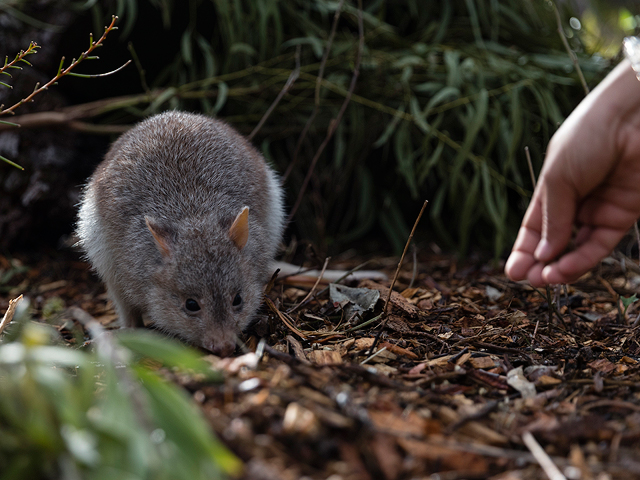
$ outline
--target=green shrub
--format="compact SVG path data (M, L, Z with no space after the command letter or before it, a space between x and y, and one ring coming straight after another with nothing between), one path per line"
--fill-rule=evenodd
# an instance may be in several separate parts
M291 168L285 183L290 207L303 198L291 226L301 237L314 240L325 249L339 250L382 230L391 248L400 251L423 199L428 199L430 222L423 222L443 246L465 253L471 245L501 253L510 245L532 189L523 147L530 148L535 170L539 170L548 141L558 125L584 95L571 60L558 34L552 2L511 0L364 1L364 52L356 88L338 128L319 160L307 191L301 190L311 159L320 147L348 92L358 48L357 1L345 0L333 42L329 41L334 16L341 2L322 0L187 1L153 0L117 0L116 13L121 16L122 37L138 35L134 43L141 66L149 72L161 72L145 79L151 87L147 93L112 103L101 112L104 122L129 122L131 113L141 117L169 108L198 110L225 118L246 133L251 132L283 88L299 61L300 75L253 139L283 173ZM562 13L571 48L576 52L588 83L593 86L606 72L610 63L583 46L584 31L571 28L567 19L576 14L567 7ZM160 58L155 43L148 40L148 32L162 32L172 39ZM74 2L80 8L91 8L98 27L105 21L102 2ZM324 49L330 49L317 98L316 85ZM313 116L313 123L296 156L297 144L307 121ZM150 23L151 15L137 15L155 9L161 13L162 22ZM140 93L144 82L128 81L133 93Z
M156 372L143 365L143 358L150 358L168 367L186 369L213 380L217 378L196 353L165 338L146 331L124 332L112 338L98 337L95 348L87 352L53 344L52 328L30 322L24 325L18 339L0 345L0 470L2 480L45 479L185 479L221 479L239 471L240 463L213 435L199 408L191 401L182 389L166 381Z
M342 248L380 228L396 251L401 249L423 198L429 199L430 226L443 244L464 253L471 244L493 249L499 255L510 243L532 189L523 147L530 147L535 169L539 169L549 137L584 94L571 61L558 35L552 3L504 0L378 1L364 3L365 50L356 90L333 139L318 163L310 186L295 217L294 227L305 238L312 238L328 247ZM173 86L154 98L141 115L169 107L198 109L224 117L250 132L279 93L296 64L296 47L300 46L300 76L255 138L283 173L293 160L295 145L314 108L317 75L338 3L324 0L280 2L274 0L190 2L187 28L180 35L180 51L152 83L157 86ZM356 2L346 1L330 51L319 97L319 110L286 183L290 205L294 205L310 163L344 100L352 76L358 41ZM609 63L584 51L580 32L565 24L588 81L593 84L604 73ZM134 31L143 20L135 17L138 0L118 1L125 31ZM187 3L155 2L169 26L176 8L185 9ZM562 12L566 20L573 12Z

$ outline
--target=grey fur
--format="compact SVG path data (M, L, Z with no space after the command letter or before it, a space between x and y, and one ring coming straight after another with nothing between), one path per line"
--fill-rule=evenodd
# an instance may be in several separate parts
M82 198L77 228L80 244L95 269L105 282L123 327L141 326L143 315L165 332L217 353L228 353L235 345L235 336L247 326L261 302L262 290L271 273L271 265L283 233L284 223L283 197L279 179L255 148L243 137L224 122L200 115L181 112L166 112L145 120L119 138L112 146L90 180ZM249 206L249 237L245 247L239 250L229 237L229 228L244 206ZM145 223L146 217L168 248L164 254ZM186 310L186 298L196 299L202 309L195 314ZM240 310L231 304L238 292L244 301Z

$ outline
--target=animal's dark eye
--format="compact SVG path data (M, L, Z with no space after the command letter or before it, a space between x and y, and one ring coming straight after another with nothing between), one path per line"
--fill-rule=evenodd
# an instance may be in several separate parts
M187 299L185 303L185 307L188 311L192 312L196 312L200 310L200 306L196 300L190 298L188 299Z
M234 298L232 304L234 307L238 307L241 306L243 301L241 295L238 293L237 293Z

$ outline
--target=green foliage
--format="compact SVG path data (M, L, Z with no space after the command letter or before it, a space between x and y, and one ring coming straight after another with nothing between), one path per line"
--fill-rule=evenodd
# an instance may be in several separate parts
M29 268L18 261L14 259L12 259L8 268L0 271L0 292L6 293L16 287L10 285L11 280L16 276L27 272Z
M620 302L622 303L623 309L623 314L626 314L628 308L634 303L638 300L638 298L636 294L631 295L633 296L627 297L620 297Z
M86 78L94 78L98 76L105 76L115 73L131 62L126 63L118 69L103 74L97 75L78 74L72 71L84 60L94 60L99 58L94 55L90 55L95 49L101 46L109 33L114 29L117 17L112 17L110 25L104 27L104 32L101 37L94 41L93 34L89 34L89 45L88 49L80 54L77 59L75 57L68 66L64 66L65 59L63 56L60 61L56 75L44 84L36 83L32 92L24 98L10 106L0 105L0 116L10 114L14 114L16 110L24 104L33 101L34 97L46 90L51 86L56 84L59 80L65 76L72 76ZM30 62L26 60L26 57L36 53L40 47L34 42L30 42L28 48L19 52L10 63L6 56L4 64L0 69L0 75L5 75L11 78L11 74L9 72L13 69L22 70L22 63L31 66ZM0 160L17 168L23 170L21 166L0 155ZM12 8L10 10L15 17L26 21L25 16L20 17L20 12ZM10 122L4 121L0 121L0 123L18 128L20 125ZM0 82L3 87L13 88L11 85L4 82ZM47 28L52 26L46 24L40 24L41 27Z
M46 300L42 308L42 315L46 321L65 310L65 304L63 299L57 296L53 296Z
M40 324L28 323L23 325L18 340L0 345L0 468L3 480L59 478L66 479L222 479L239 472L240 462L214 438L199 408L177 387L146 366L151 359L168 367L197 372L204 378L214 378L197 353L168 339L145 331L123 333L121 338L97 338L97 348L89 353L51 344L52 330ZM126 360L127 365L124 369L121 360Z
M470 0L418 2L408 0L399 2L367 1L364 13L366 47L356 90L335 136L317 166L311 192L307 193L294 223L305 238L326 238L328 246L342 246L380 226L396 251L401 248L422 198L430 199L431 227L443 243L464 253L471 244L491 247L498 255L510 244L532 189L523 148L529 145L536 170L540 167L547 142L559 123L583 96L574 68L557 32L551 3L513 0ZM294 144L314 108L316 78L338 3L323 0L284 2L265 0L230 2L189 0L189 23L181 38L180 52L155 81L155 86L172 85L139 114L148 114L168 107L195 108L224 117L250 131L280 91L295 64L295 46L301 46L299 78L270 117L261 134L262 147L283 172L292 160ZM355 2L346 1L328 59L319 98L319 111L301 151L300 159L310 159L318 148L347 93L358 43ZM578 53L582 69L590 83L604 74L608 63L585 52L578 31L571 31L571 46ZM286 181L293 205L307 171L308 161L300 160ZM135 0L120 1L124 23L141 21L133 17ZM166 26L177 4L158 0ZM208 28L196 19L208 7L214 28Z
M423 199L429 199L430 228L444 246L464 252L473 245L488 248L499 254L511 243L532 189L523 147L529 146L536 172L540 168L547 143L558 125L584 96L573 65L558 34L552 3L514 0L436 0L427 2L375 0L364 4L365 47L356 89L336 133L320 158L293 224L303 238L314 239L324 247L339 249L379 228L385 233L390 246L399 251ZM182 108L222 116L248 134L258 122L280 92L299 61L300 74L254 140L283 173L294 162L285 184L292 206L300 193L309 164L348 94L358 48L357 1L345 0L333 42L328 41L339 1L223 0L117 0L114 4L122 18L123 32L172 30L177 50L162 57L164 70L149 82L152 90L119 107L113 105L110 119L122 121L122 111L144 116L169 108ZM605 73L610 63L584 48L583 31L569 26L568 18L576 14L564 3L562 14L570 46L577 54L588 83L593 86ZM77 8L91 8L99 25L103 23L103 2L76 1ZM161 13L161 25L151 25L141 12L148 2ZM317 99L315 92L324 50L330 50ZM313 123L296 156L296 145L307 122L313 115ZM143 67L158 58L137 50Z

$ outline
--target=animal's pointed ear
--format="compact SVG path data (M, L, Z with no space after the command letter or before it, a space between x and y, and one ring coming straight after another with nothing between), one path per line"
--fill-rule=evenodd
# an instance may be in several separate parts
M237 216L229 230L229 234L230 238L239 250L240 250L246 245L249 234L249 226L248 221L249 211L249 207L245 206Z
M170 235L169 231L161 226L151 217L145 215L145 222L147 227L154 239L157 247L160 252L164 258L168 258L171 256Z

